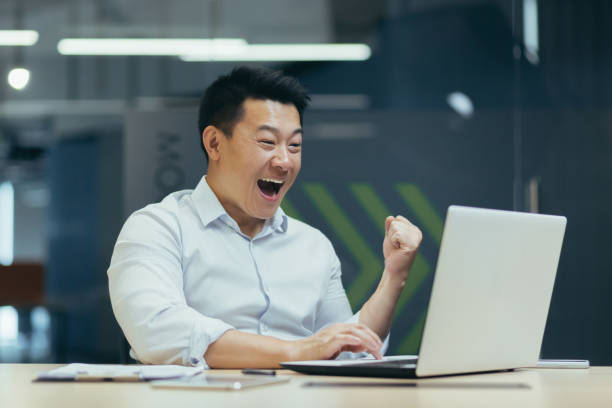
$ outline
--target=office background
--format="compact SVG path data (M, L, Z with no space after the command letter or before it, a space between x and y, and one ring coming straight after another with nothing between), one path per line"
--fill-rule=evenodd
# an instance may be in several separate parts
M118 362L123 338L111 312L105 273L117 234L128 213L175 190L193 187L206 168L199 146L195 112L201 92L217 77L238 63L214 56L75 55L57 48L60 40L70 38L232 38L259 44L367 44L368 54L310 61L302 54L271 61L247 61L251 65L280 69L299 78L313 94L312 108L306 113L302 172L283 204L284 211L319 228L331 239L342 262L344 285L356 310L373 290L382 269L381 243L385 215L402 213L422 228L425 240L394 320L390 352L416 353L447 205L458 204L566 215L568 224L542 350L543 358L588 358L595 364L611 364L612 261L609 252L612 214L612 3L605 0L390 0L373 2L366 0L179 0L8 0L0 2L0 30L37 30L39 39L31 46L0 46L0 356L0 362ZM24 71L11 71L19 67L29 70L29 81L23 89Z

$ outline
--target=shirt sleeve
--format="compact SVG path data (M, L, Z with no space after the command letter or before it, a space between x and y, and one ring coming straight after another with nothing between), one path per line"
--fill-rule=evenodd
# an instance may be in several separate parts
M315 326L315 332L331 324L340 322L351 323L359 323L359 312L353 314L345 291L342 283L340 262L330 242L330 276L326 292L319 305ZM360 353L342 352L338 358L339 359L361 358L370 354L366 353ZM383 341L381 352L384 356L388 348L390 332Z
M134 214L127 220L117 240L108 272L110 298L114 314L137 358L144 363L159 364L177 364L208 367L203 356L209 345L215 341L226 331L234 327L220 320L205 316L187 305L183 289L182 248L178 223L174 215L169 211L157 208L153 209L146 208Z

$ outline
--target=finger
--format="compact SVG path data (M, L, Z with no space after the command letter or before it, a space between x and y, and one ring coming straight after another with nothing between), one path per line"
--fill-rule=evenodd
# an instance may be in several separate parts
M363 343L362 339L357 336L350 334L338 334L337 339L341 341L339 342L343 345L362 345Z
M382 346L382 342L380 338L377 333L373 331L370 327L364 324L360 323L354 325L355 328L362 331L370 337L377 345Z
M400 232L394 232L391 236L391 241L394 247L398 248L398 249L402 247L402 245L404 242L402 235Z
M396 220L400 220L409 224L409 225L413 225L408 219L401 215L397 215L395 218Z
M363 344L366 349L373 354L378 353L383 344L379 336L374 331L364 324L354 323L338 323L329 327L338 332L334 337L336 338L346 338L342 336L350 336L353 341L356 337L359 341L359 344Z
M367 346L363 340L356 335L348 334L338 334L334 339L332 343L332 347L334 352L339 352L347 350L354 351L367 351Z
M401 238L401 229L397 222L393 221L389 227L387 234L391 242L394 247L399 248L401 243L397 240Z
M370 352L375 358L379 360L383 358L383 356L380 350L381 349L377 349Z
M367 341L362 344L362 349L355 351L366 352L371 354L377 359L381 359L382 357L381 349L382 345L374 344L371 343L371 341Z
M335 337L333 347L333 355L337 356L341 351L362 352L368 352L378 359L382 359L382 354L380 351L382 344L378 335L366 326L360 325L352 325L351 330L351 334L339 334Z
M394 223L390 228L389 233L389 237L393 246L397 248L412 249L419 246L422 239L422 234L420 230L415 226L406 224L400 225L398 223Z
M355 353L359 353L363 352L371 354L376 358L381 360L382 356L379 350L368 348L364 343L356 345L345 345L336 351L335 355L337 358L337 355L344 351L347 351Z
M365 346L362 341L362 340L355 336L348 334L336 334L331 341L327 345L322 355L317 358L328 359L334 359L338 357L338 355L345 351L352 351L356 352L365 351Z
M380 353L380 349L382 346L379 336L366 326L359 325L354 327L352 333L355 335L360 337L364 342L369 352L373 354Z
M388 216L385 221L385 232L387 233L391 224L394 219L394 217L392 216Z
M390 235L397 233L405 235L407 237L413 235L418 229L417 227L407 221L398 220L393 222L389 230Z
M369 353L368 349L363 345L359 345L355 346L351 345L347 345L341 350L343 351L347 351L355 353L363 353L361 352Z
M363 324L360 324L357 328L365 333L368 337L368 338L374 342L374 346L378 347L382 347L382 341L376 332L375 332L367 326Z
M388 235L390 236L397 233L401 233L406 234L410 233L411 229L415 228L412 224L406 223L408 222L397 220L396 218L391 224L388 231Z

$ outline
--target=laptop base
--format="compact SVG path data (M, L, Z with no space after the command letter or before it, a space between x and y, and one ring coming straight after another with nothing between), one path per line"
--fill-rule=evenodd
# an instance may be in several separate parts
M407 364L403 366L388 364L375 365L367 364L355 364L340 366L318 365L307 365L285 362L280 365L285 368L305 374L313 375L340 376L374 377L383 378L417 378L416 373L416 364Z

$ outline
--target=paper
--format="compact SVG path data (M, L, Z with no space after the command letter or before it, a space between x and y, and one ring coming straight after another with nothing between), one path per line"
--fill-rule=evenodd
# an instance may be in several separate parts
M38 381L142 381L177 378L194 375L203 371L203 367L189 367L174 365L100 365L90 364L74 363L46 372L40 373L36 379Z

